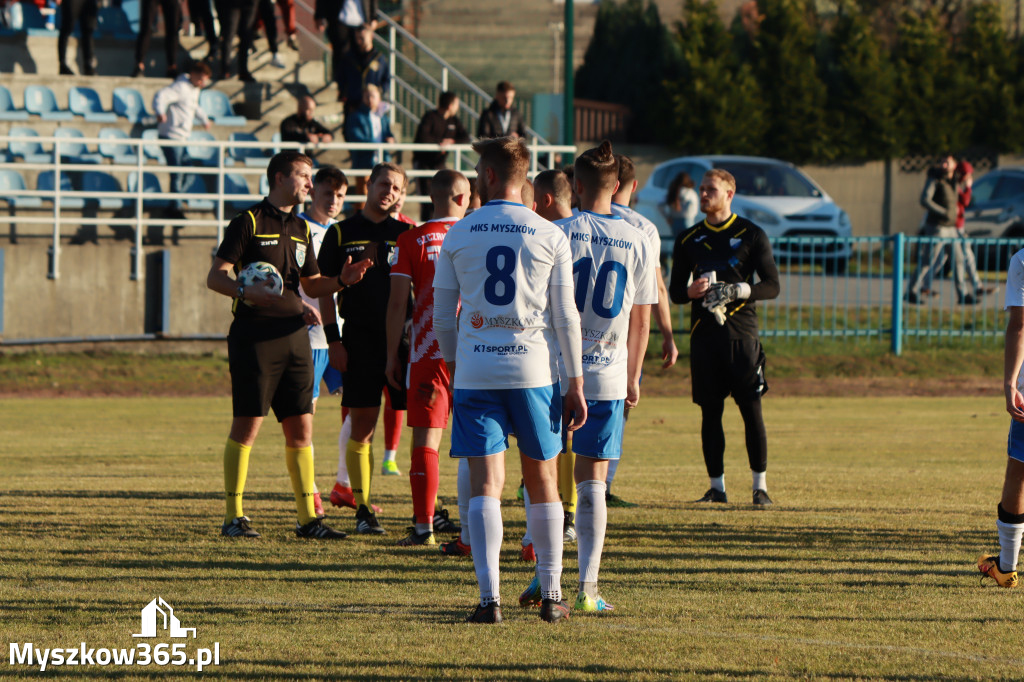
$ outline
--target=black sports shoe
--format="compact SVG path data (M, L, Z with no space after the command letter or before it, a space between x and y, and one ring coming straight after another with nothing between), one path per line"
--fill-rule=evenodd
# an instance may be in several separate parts
M773 505L773 502L770 498L765 490L761 489L753 490L753 504L759 506L769 506Z
M343 539L348 537L347 533L335 530L325 524L321 518L317 518L304 525L300 525L296 522L295 532L298 537L336 540Z
M461 526L449 520L449 513L447 509L436 509L432 520L434 532L448 534L461 533Z
M404 547L419 545L428 545L433 546L437 544L433 533L429 530L422 533L417 533L415 526L408 528L409 536L398 541L396 545Z
M720 491L711 487L702 497L694 502L699 503L727 503L728 501L727 496L725 491Z
M461 540L461 536L456 536L451 542L443 543L438 547L442 555L449 556L471 556L471 547L462 543Z
M502 614L500 605L493 601L485 606L478 604L475 610L465 621L469 623L482 624L497 624L502 622Z
M240 537L257 538L262 536L251 527L249 518L245 516L239 516L229 523L222 524L221 535L228 537Z
M383 535L387 532L380 524L377 519L375 514L364 505L359 505L356 514L357 523L356 526L356 532L362 534L370 534Z
M634 508L639 506L638 504L626 501L607 490L605 498L606 500L606 506L610 508Z
M540 615L541 619L547 622L554 623L569 619L570 613L570 606L563 600L557 601L545 598L541 602Z
M976 305L980 302L979 299L972 295L968 294L959 299L959 303L962 305Z

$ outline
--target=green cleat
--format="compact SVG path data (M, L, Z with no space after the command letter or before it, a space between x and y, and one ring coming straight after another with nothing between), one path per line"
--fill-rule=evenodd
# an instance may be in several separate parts
M604 601L599 594L596 599L591 597L581 590L577 596L573 609L585 612L595 612L610 611L615 608L611 605Z

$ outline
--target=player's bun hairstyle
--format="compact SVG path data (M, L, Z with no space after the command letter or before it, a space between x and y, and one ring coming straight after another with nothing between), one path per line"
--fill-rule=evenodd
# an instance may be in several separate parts
M501 184L519 187L526 181L529 167L530 156L525 140L508 136L481 140L473 143L473 150L479 154L479 162L481 167L493 170Z
M618 181L621 187L632 182L636 179L635 166L631 159L627 156L620 154L614 154L618 165Z
M267 175L270 189L273 189L276 185L276 175L280 173L286 175L290 175L296 164L304 164L312 167L313 163L311 158L301 152L293 150L286 150L274 155L270 161L267 168Z
M334 166L324 166L318 171L313 180L315 186L326 183L329 184L332 190L336 191L349 185L347 178L343 172L338 168Z
M431 199L445 202L459 194L471 192L469 182L465 175L457 171L450 169L443 169L438 171L430 180L429 187L429 191Z
M438 102L438 110L446 110L451 104L454 101L458 98L456 93L451 91L444 91L439 95Z
M371 184L375 182L379 176L386 172L393 172L399 174L403 179L403 186L408 184L408 179L404 170L401 166L390 162L376 164L371 171L368 182Z
M704 179L713 178L717 179L735 194L736 188L736 181L733 175L729 172L725 170L717 168L713 168L705 172Z
M610 190L614 188L618 178L618 166L610 141L604 140L598 147L589 149L577 157L575 164L575 179L589 190Z
M550 194L553 198L555 204L566 208L570 207L571 201L572 191L569 180L565 173L559 170L546 170L539 173L534 180L534 187L536 194Z

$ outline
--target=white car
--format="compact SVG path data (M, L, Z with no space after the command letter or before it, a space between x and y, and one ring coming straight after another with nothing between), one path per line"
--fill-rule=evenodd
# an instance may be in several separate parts
M849 261L851 228L849 217L820 186L790 163L770 158L741 156L719 155L682 157L665 162L656 166L646 184L636 195L636 210L653 222L661 233L663 255L671 255L674 242L673 232L658 205L665 203L668 186L680 172L687 172L697 187L707 169L718 168L728 171L736 178L737 188L732 204L733 213L750 220L765 230L769 237L814 237L837 238L823 241L778 244L775 249L776 260L781 263L812 260L821 262L828 272L845 272ZM703 220L704 215L699 212L697 220Z

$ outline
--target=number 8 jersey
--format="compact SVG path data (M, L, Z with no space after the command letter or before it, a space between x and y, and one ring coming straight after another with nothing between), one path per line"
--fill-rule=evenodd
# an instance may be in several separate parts
M572 264L568 240L558 228L521 204L505 201L491 201L453 226L445 237L435 269L434 289L458 290L461 297L454 389L507 389L549 386L558 381L558 344L551 322L549 298L551 288L557 286L572 287Z
M584 211L556 223L568 237L572 254L576 306L581 315L583 354L584 397L588 400L620 400L627 396L627 340L630 312L633 305L656 305L658 301L656 273L657 263L646 236L618 215L606 215Z

